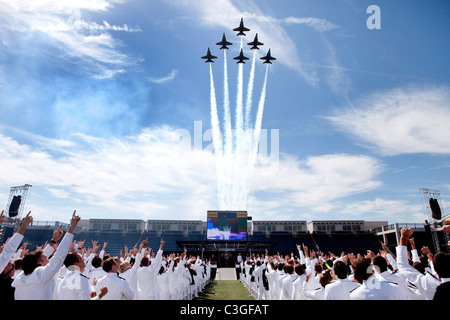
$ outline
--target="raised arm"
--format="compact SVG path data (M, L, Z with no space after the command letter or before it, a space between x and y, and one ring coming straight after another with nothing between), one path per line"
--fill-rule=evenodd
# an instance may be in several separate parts
M17 232L13 236L7 243L4 247L0 255L0 271L3 271L11 259L14 257L15 253L23 239L24 234L28 226L33 222L33 218L30 211L23 219L19 228ZM2 213L1 218L3 222L3 211Z

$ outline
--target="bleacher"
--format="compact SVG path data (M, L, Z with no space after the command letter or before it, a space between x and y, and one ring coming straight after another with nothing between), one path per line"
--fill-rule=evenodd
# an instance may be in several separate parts
M382 248L380 242L374 234L362 232L363 233L333 233L329 234L321 233L314 233L312 236L320 251L327 254L330 252L340 257L341 252L358 254L356 253L365 254L369 250L378 253L381 248Z

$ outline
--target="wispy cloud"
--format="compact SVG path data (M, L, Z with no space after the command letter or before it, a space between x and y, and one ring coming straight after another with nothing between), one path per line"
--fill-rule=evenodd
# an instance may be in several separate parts
M163 211L166 218L203 219L206 211L217 207L217 189L214 157L210 150L196 150L180 141L180 133L177 129L165 126L144 130L137 135L120 138L97 138L81 134L74 137L71 143L47 140L47 146L19 143L6 135L0 135L0 148L4 151L0 160L0 188L6 188L14 184L28 183L33 185L34 200L29 203L30 211L34 203L41 208L45 208L45 203L72 208L76 206L91 214L100 213L118 217L123 216L124 212L133 212L133 217L160 218ZM325 213L333 207L334 201L353 194L363 193L381 186L377 177L381 166L374 158L341 154L311 157L303 160L291 155L282 155L278 166L270 166L270 159L261 158L251 182L251 199L248 210L257 213L260 219L271 219L274 210L280 219L290 217L290 210ZM182 217L179 209L183 208Z
M321 32L327 32L339 28L338 26L325 19L320 18L308 17L288 17L280 20L283 22L289 24L295 24L306 25L313 28L318 31Z
M448 123L450 123L450 111L448 107L450 103L450 88L445 86L441 87L422 87L412 86L405 88L399 88L377 92L357 101L354 107L336 110L335 114L327 117L340 131L350 134L367 147L372 148L384 155L392 155L418 153L450 154L450 142L448 138Z
M108 32L113 31L135 32L140 30L135 28L131 28L127 25L120 26L112 25L104 20L102 25L82 18L80 12L86 12L107 13L117 1L112 0L72 1L39 0L35 1L18 0L13 2L0 0L0 6L2 26L0 33L0 41L7 47L15 44L18 35L23 35L20 46L27 46L26 41L39 39L39 46L49 46L58 51L63 53L60 57L66 57L78 59L79 64L86 66L85 70L90 70L91 75L98 78L109 78L135 64L139 59L121 52L121 42L115 38ZM29 46L36 46L36 42L29 42ZM33 38L25 37L29 34L33 34Z
M174 69L173 68L169 75L165 76L166 77L158 78L148 77L148 80L154 83L159 84L164 84L173 80L178 72L178 70Z

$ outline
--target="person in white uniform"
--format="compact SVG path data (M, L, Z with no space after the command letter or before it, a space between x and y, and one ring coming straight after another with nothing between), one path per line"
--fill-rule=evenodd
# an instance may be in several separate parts
M354 277L361 285L352 291L350 293L350 300L402 300L403 298L402 294L396 283L392 283L385 281L381 281L376 278L374 273L373 266L371 266L371 260L364 257L360 257L354 261Z
M80 217L76 215L76 209L72 216L69 227L60 244L50 260L47 257L41 250L36 250L24 256L22 264L23 272L18 275L13 282L12 285L15 289L15 300L51 300L53 296L54 285L53 278L60 269L72 243L74 230L80 220Z
M165 242L161 239L159 249L155 257L152 262L147 256L143 257L141 261L141 267L137 271L136 275L137 283L137 300L153 300L157 299L157 282L156 278L161 266L163 250L162 250Z
M117 258L107 258L103 263L103 268L107 274L98 280L95 289L96 293L100 294L102 287L107 287L108 291L103 297L102 300L132 300L134 297L134 293L130 287L125 279L119 277L118 272L120 264L120 260Z
M348 278L348 268L344 261L337 261L334 265L334 272L337 277L337 279L329 284L325 287L324 296L325 300L350 300L350 292L360 286L360 284L354 281L350 281Z
M105 286L101 287L99 294L97 295L93 287L90 286L88 278L83 274L86 265L82 257L77 253L69 253L64 261L64 265L68 270L65 276L57 288L58 292L56 296L60 300L100 300L108 291Z

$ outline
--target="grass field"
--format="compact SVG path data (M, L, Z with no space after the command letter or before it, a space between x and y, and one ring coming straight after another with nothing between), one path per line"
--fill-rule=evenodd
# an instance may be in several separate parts
M196 300L253 300L248 291L239 280L215 280L209 283L202 292Z

